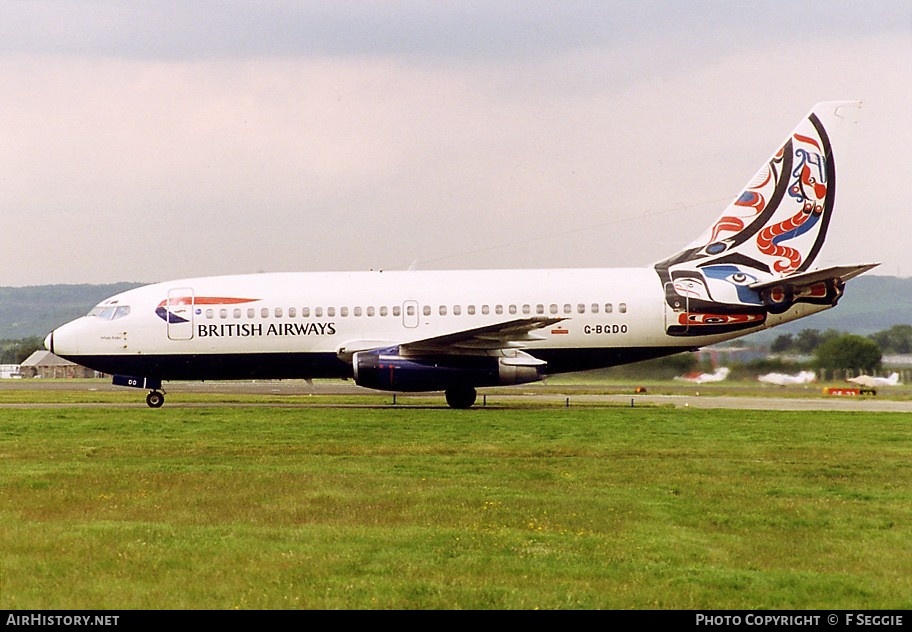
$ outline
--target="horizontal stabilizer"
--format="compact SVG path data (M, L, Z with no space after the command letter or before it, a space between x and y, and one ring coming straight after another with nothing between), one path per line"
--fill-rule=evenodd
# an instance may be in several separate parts
M749 285L751 289L758 291L786 285L796 288L806 287L818 283L838 278L843 283L879 265L877 262L873 264L865 264L845 266L838 266L790 275L775 280Z

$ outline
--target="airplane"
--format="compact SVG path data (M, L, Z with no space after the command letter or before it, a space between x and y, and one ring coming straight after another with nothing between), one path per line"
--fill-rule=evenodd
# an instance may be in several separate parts
M816 374L812 371L802 371L793 375L773 372L758 376L758 381L781 386L799 384L807 384L816 380Z
M149 390L145 403L156 409L164 403L163 381L190 380L343 378L370 389L397 392L443 391L448 405L459 410L473 406L479 387L532 383L554 374L614 366L691 351L798 319L836 306L848 281L880 264L818 266L827 235L841 221L857 231L864 225L857 216L835 214L837 167L845 131L854 124L860 102L818 103L703 235L671 257L642 268L267 273L193 278L145 285L107 298L82 317L56 328L44 340L50 352L113 377L113 384Z
M673 379L686 381L698 384L719 382L724 381L728 376L731 370L727 367L719 367L712 373L702 373L690 374L682 376L677 376Z
M878 386L894 386L900 384L898 372L893 372L887 377L880 377L865 375L863 375L851 378L846 378L847 381L871 388Z

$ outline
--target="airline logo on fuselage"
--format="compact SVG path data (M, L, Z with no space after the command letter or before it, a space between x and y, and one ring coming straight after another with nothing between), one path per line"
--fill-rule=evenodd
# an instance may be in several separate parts
M183 296L179 297L170 297L162 301L156 308L155 314L167 322L173 324L190 322L190 315L188 310L200 306L225 305L234 305L258 301L258 299L222 297ZM201 310L197 309L195 313L199 314Z
M334 322L274 323L263 323L242 322L238 323L196 323L196 336L201 337L240 337L263 336L313 336L334 335L336 331ZM202 306L225 306L256 302L261 299L229 297L179 296L163 300L156 308L155 312L161 319L170 324L191 323L191 309L196 316L202 315Z

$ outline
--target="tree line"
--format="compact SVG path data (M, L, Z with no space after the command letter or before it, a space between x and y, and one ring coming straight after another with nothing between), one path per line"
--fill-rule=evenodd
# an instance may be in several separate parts
M912 325L900 324L867 336L847 333L832 329L822 331L815 329L805 329L796 334L784 334L777 337L770 346L770 352L776 354L812 355L815 359L811 362L816 368L834 370L857 370L872 372L882 368L882 358L884 354L912 354Z
M37 336L32 336L20 339L4 339L0 340L0 364L20 364L26 359L35 351L39 349L43 349L43 339Z

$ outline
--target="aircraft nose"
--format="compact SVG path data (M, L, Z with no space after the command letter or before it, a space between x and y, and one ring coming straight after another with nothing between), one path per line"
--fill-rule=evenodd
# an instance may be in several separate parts
M80 328L76 320L56 328L44 338L44 345L47 350L56 355L62 357L66 357L79 352Z

